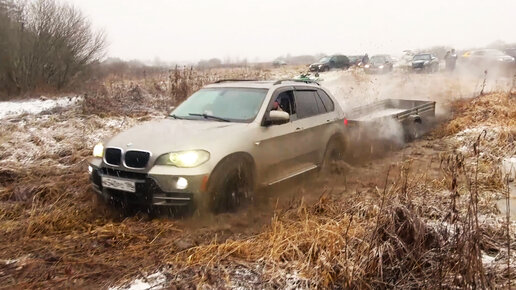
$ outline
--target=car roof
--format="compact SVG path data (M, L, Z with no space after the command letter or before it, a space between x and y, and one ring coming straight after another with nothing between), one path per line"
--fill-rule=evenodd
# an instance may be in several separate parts
M274 87L300 85L307 86L320 87L316 83L305 82L301 80L297 81L293 80L266 80L264 81L219 81L219 82L207 85L203 88L248 88L269 89Z

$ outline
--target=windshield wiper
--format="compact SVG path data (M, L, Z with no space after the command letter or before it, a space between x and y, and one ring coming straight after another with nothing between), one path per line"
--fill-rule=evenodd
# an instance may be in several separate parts
M180 117L174 114L170 114L169 117L171 117L175 119L184 119L186 118Z
M206 119L210 118L213 119L226 122L230 122L230 120L224 118L211 115L205 114L206 113L201 114L195 113L189 113L190 116L197 116L204 117Z

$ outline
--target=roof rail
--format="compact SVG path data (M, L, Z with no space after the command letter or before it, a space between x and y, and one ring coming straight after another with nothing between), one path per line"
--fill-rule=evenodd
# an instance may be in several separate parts
M313 84L320 85L319 83L313 80L305 79L281 79L277 81L272 85L277 85L282 84L282 82L290 81L291 82L299 82L309 84Z
M230 82L245 81L259 81L256 79L220 79L222 80L218 80L213 83L216 83Z

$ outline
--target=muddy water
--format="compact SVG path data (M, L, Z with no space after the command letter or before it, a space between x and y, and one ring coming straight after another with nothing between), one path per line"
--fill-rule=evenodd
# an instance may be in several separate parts
M509 200L509 207L511 220L516 220L516 183L514 182L513 182L509 184L510 197ZM501 213L501 215L506 216L507 212L507 208L506 199L502 199L497 202L497 206Z

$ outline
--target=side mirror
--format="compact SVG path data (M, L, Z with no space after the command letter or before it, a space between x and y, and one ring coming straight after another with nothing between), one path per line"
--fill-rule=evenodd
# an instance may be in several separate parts
M278 125L287 123L290 121L290 117L288 113L283 111L278 111L274 110L269 112L269 115L266 122L266 125Z

